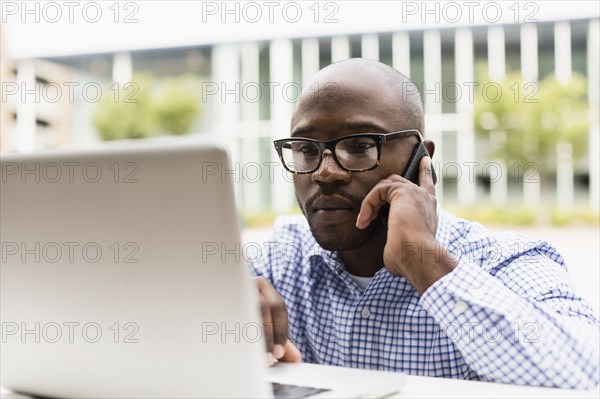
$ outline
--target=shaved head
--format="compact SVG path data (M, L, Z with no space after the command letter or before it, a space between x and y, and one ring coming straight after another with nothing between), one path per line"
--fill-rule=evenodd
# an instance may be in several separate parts
M392 67L377 61L360 58L353 58L333 63L322 69L306 83L303 91L291 121L292 127L298 119L297 112L307 107L336 105L340 107L352 105L352 99L344 96L344 89L348 84L361 90L368 86L376 86L386 92L392 101L389 105L398 119L399 126L397 130L406 129L418 129L423 135L424 125L424 113L420 94L415 84L407 77Z
M420 95L415 85L405 75L378 61L356 58L333 63L316 73L305 86L293 114L291 124L291 137L306 140L316 140L320 142L337 142L347 136L361 134L385 135L389 133L415 129L423 132L423 108ZM340 155L328 148L322 152L319 169L307 174L294 174L294 182L298 203L308 222L315 239L324 249L342 251L360 248L374 242L385 242L387 217L385 208L366 229L358 229L355 224L362 200L377 183L390 175L402 175L419 139L413 135L402 139L386 141L380 150L380 158L376 167L371 170L351 172L343 169L336 157ZM433 142L425 140L424 144L432 157L435 149ZM366 143L355 143L357 149Z

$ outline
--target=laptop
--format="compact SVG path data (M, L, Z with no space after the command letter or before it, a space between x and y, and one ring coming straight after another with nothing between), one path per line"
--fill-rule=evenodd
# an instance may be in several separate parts
M155 141L105 145L96 149L51 151L26 154L1 154L0 210L1 258L0 322L2 327L0 376L2 388L37 396L71 398L163 398L307 396L334 397L384 396L400 390L404 382L403 374L304 364L280 364L267 368L256 289L241 255L240 230L232 178L218 172L230 166L227 149L211 142L183 140L171 142Z

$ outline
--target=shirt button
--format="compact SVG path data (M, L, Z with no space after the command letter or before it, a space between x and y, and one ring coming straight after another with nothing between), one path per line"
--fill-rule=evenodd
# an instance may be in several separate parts
M371 313L369 309L366 307L364 308L363 308L361 312L361 316L364 318L368 318L369 317Z
M456 302L454 306L454 310L456 314L460 314L466 311L467 309L467 304L464 302L460 300Z

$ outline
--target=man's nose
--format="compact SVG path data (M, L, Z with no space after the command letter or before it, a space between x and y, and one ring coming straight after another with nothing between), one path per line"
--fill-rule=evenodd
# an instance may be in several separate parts
M326 183L341 182L346 183L350 180L351 172L342 169L336 161L331 151L326 149L323 154L323 158L320 166L312 175L313 182Z

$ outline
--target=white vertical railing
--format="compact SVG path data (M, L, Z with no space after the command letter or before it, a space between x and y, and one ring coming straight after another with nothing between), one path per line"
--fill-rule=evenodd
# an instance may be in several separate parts
M363 34L361 40L361 57L374 60L379 60L379 40L377 34Z
M221 176L236 182L240 181L241 174L240 169L241 165L235 163L239 158L237 131L239 125L240 115L239 64L239 46L232 44L223 44L214 46L212 60L213 82L216 86L217 94L210 98L213 119L211 132L222 142L227 143L230 153L233 169L221 170ZM242 199L240 190L236 190L236 201L241 206Z
M280 39L271 42L270 47L270 81L276 84L280 87L293 82L293 52L292 41L285 39ZM279 91L272 100L271 107L271 118L272 124L271 137L274 139L281 138L289 135L290 123L294 105L280 94L283 90ZM282 166L277 166L273 175L273 183L271 187L272 208L275 213L283 213L289 211L293 204L294 200L293 185L286 179L282 173ZM273 162L279 165L279 161L273 150Z
M600 212L600 73L599 69L600 61L600 22L597 18L590 21L588 33L587 54L588 96L590 115L590 122L589 143L588 147L589 155L589 200L591 208L597 212Z
M439 202L443 204L444 190L443 174L444 170L444 161L442 151L443 146L442 137L442 114L441 83L442 79L441 58L441 41L440 32L436 30L424 31L423 43L424 47L424 87L423 91L424 105L424 109L430 123L426 127L426 136L433 141L434 141L438 149L433 156L433 163L437 173L438 179L436 194Z
M573 208L574 202L573 160L572 155L572 145L568 142L562 141L558 143L556 150L557 158L556 168L557 180L557 205L562 209L569 210ZM569 22L557 22L554 27L555 59L555 75L558 83L562 85L570 82L572 75L572 66L571 59L572 55L571 46L571 31Z
M393 34L392 39L392 51L393 67L400 72L406 76L410 78L410 38L408 32L398 32Z
M537 26L532 23L526 23L521 26L521 69L524 82L537 82L538 78L538 43ZM536 207L539 205L541 196L540 189L540 174L536 172L523 181L523 191L524 201L528 206ZM518 170L523 170L526 166L521 164Z
M506 50L505 41L505 32L503 26L493 26L488 29L488 73L491 82L499 82L505 79L506 71L506 65L505 54ZM508 198L508 172L505 160L500 158L494 158L491 165L498 165L498 168L488 167L487 171L490 175L490 198L492 203L499 206L506 205ZM497 130L490 133L490 146L495 147L501 147L505 145L506 137L506 132ZM495 174L492 176L493 170Z
M113 57L112 80L120 85L123 85L131 81L133 72L131 53L127 52L123 52L119 53L115 53Z
M350 45L349 40L347 36L334 36L331 41L331 45L332 63L335 62L350 58Z
M302 61L301 59L302 73L302 85L305 86L312 76L318 72L319 68L319 44L318 39L314 38L308 38L302 40L301 47Z
M258 91L255 96L253 92L243 89L245 88L261 87L259 80L259 45L255 42L250 42L242 45L241 52L241 83L242 87L241 110L241 118L244 123L243 128L237 130L242 134L240 147L242 154L241 161L246 165L253 165L257 163L258 167L243 169L251 172L259 171L259 176L252 175L244 176L243 183L243 204L241 204L244 209L255 211L260 210L263 203L261 192L261 183L266 177L264 168L259 162L260 147L259 130L260 111L259 107L260 103L260 96L264 91Z
M571 80L572 72L572 66L571 35L570 22L557 22L554 26L554 36L555 50L554 54L555 70L556 78L559 84L567 84Z
M239 49L236 45L230 44L222 44L214 46L212 61L213 79L217 89L217 95L211 96L213 115L212 132L221 135L226 135L229 139L234 133L235 125L240 119L239 111L240 91L236 89L239 84Z
M499 81L505 78L506 73L505 48L505 34L504 27L500 26L492 26L487 29L488 53L488 70L490 81Z
M469 83L474 81L474 55L472 30L468 28L461 28L456 30L455 35L455 63L456 85L459 90L456 106L456 110L458 115L459 128L457 131L457 162L462 170L461 175L458 181L458 202L464 205L471 205L475 203L476 183L475 176L471 167L475 161L475 141L473 127L473 103L471 100L473 97L472 88L473 86Z

